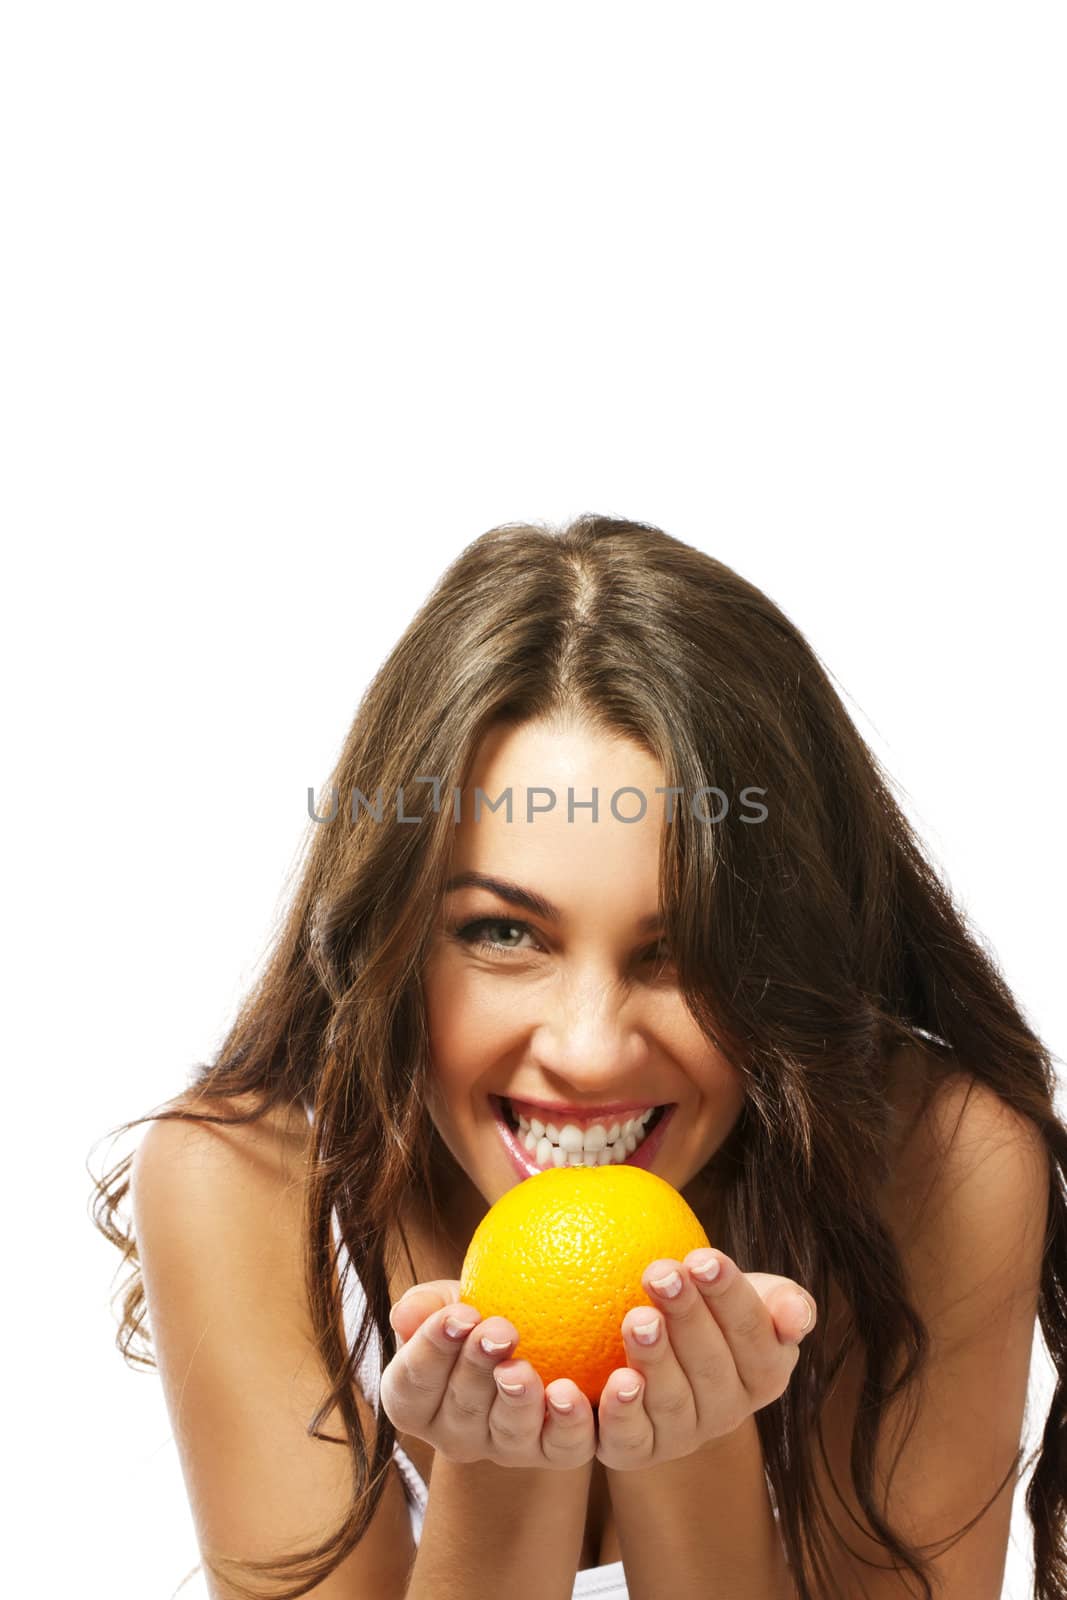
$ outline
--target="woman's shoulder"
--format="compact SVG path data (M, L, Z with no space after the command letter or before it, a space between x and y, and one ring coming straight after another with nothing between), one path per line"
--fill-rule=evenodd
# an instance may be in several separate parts
M1032 1121L1015 1111L974 1068L917 1040L896 1050L889 1063L888 1092L892 1128L888 1179L877 1195L878 1211L897 1247L915 1291L930 1310L944 1298L965 1297L974 1254L994 1249L998 1238L1017 1241L1043 1225L1042 1205L1048 1182L1048 1156L1042 1133ZM838 1331L851 1327L851 1318L836 1282L831 1285L825 1325Z
M319 1434L309 1435L310 1421L329 1396L335 1374L327 1371L305 1279L302 1199L296 1151L308 1135L290 1111L274 1106L237 1125L198 1119L259 1112L254 1097L221 1102L187 1094L158 1109L187 1111L193 1119L151 1121L140 1146L131 1196L153 1357L158 1367L202 1548L253 1559L277 1548L306 1549L350 1514L352 1493L351 1461L346 1451L324 1450L320 1439L345 1439L350 1422L335 1403L319 1421ZM382 1501L360 1543L322 1588L322 1593L400 1595L410 1562L410 1523L399 1476L393 1472L387 1479ZM368 1452L376 1450L376 1408L355 1384L352 1395Z
M293 1227L299 1228L311 1130L301 1106L265 1105L262 1095L248 1094L220 1099L190 1090L173 1098L161 1109L166 1113L181 1112L180 1116L165 1115L150 1121L135 1154L132 1175L133 1186L144 1188L150 1175L153 1188L180 1201L216 1203L224 1209L219 1221L269 1200L273 1214Z
M888 1093L894 1128L893 1150L895 1163L913 1164L947 1152L950 1147L976 1152L991 1140L1012 1139L1030 1143L1035 1149L1043 1143L1040 1131L1031 1120L1014 1109L992 1084L957 1054L937 1051L917 1040L899 1047L889 1060Z
M896 1233L904 1237L979 1184L990 1163L1010 1163L1020 1175L1027 1171L1039 1180L1048 1167L1043 1133L1033 1121L1014 1109L975 1069L956 1056L943 1056L917 1042L898 1051L891 1062L889 1093L894 1125L891 1168L885 1199L887 1215Z
M234 1288L262 1303L277 1303L279 1315L306 1329L308 1317L303 1281L303 1238L305 1226L307 1128L301 1137L292 1115L276 1106L239 1124L206 1120L257 1111L254 1096L221 1101L190 1093L178 1096L161 1109L186 1113L183 1117L151 1121L135 1153L131 1171L131 1208L142 1268L159 1296L167 1286L197 1284L205 1298L212 1282L230 1298Z
M262 1093L250 1092L218 1098L196 1090L189 1090L168 1101L162 1110L167 1113L180 1112L182 1117L166 1118L153 1124L154 1129L170 1127L174 1140L215 1141L249 1162L275 1171L291 1164L294 1159L304 1162L309 1148L310 1128L306 1111L297 1104L278 1103L270 1104Z

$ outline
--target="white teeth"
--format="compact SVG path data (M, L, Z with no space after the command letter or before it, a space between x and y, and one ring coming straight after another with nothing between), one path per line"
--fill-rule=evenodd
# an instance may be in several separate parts
M519 1141L540 1167L547 1168L550 1164L591 1167L624 1162L644 1139L646 1127L656 1108L651 1107L620 1124L614 1122L608 1130L599 1122L584 1130L573 1124L564 1124L562 1128L517 1114L519 1126Z

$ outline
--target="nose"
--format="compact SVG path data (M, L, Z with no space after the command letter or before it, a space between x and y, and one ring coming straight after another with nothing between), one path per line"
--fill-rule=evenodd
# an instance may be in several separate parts
M639 1001L627 987L601 973L591 972L583 978L568 980L564 978L542 990L531 1041L531 1054L546 1073L546 1084L553 1079L561 1079L560 1096L565 1099L568 1085L580 1099L607 1098L636 1081L648 1059L648 1046L640 1026Z

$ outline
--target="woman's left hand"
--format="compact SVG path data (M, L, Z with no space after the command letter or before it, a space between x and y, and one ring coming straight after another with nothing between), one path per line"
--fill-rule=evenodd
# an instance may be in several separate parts
M608 1470L632 1470L683 1457L740 1427L749 1415L782 1396L799 1357L799 1341L816 1326L815 1300L791 1279L757 1272L745 1274L724 1252L703 1248L690 1252L684 1263L664 1257L653 1261L642 1276L642 1287L659 1310L643 1305L629 1309L621 1325L630 1366L615 1370L606 1382L598 1406L598 1458ZM688 1271L713 1258L719 1263L719 1275L705 1284ZM648 1345L637 1340L634 1330L650 1323L659 1327L659 1339ZM672 1298L653 1281L667 1279L671 1288L674 1273L681 1287ZM618 1399L619 1392L640 1384L640 1394L629 1402Z

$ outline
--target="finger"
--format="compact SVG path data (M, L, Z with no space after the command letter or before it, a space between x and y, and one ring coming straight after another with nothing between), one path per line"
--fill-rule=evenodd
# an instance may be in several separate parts
M591 1458L595 1447L595 1421L591 1401L572 1379L560 1379L552 1382L545 1392L545 1412L541 1437L541 1452L546 1461L564 1468L583 1464Z
M780 1341L797 1343L812 1332L818 1320L818 1306L810 1293L792 1280L769 1274L754 1272L747 1275L768 1306Z
M434 1422L446 1400L448 1388L463 1342L481 1319L475 1308L460 1303L437 1310L426 1319L382 1374L381 1395L391 1421L403 1417L403 1426L415 1430ZM446 1322L454 1329L453 1333L446 1332Z
M546 1408L543 1387L536 1372L527 1361L505 1357L492 1373L493 1392L488 1418L488 1431L494 1449L501 1459L524 1459L528 1461L537 1454L539 1437L544 1423Z
M414 1285L405 1292L392 1307L389 1314L390 1324L399 1337L399 1346L403 1345L430 1314L442 1306L458 1303L460 1299L460 1286L458 1280L435 1280Z
M591 1457L594 1432L592 1408L584 1393L569 1379L554 1380L547 1391L530 1362L517 1359L504 1359L493 1372L498 1394L488 1421L494 1445L502 1456L510 1455L528 1460L532 1451L539 1451L546 1464L571 1467L582 1464Z
M644 1405L645 1382L641 1373L634 1368L624 1367L613 1372L605 1384L598 1406L598 1440L596 1457L609 1470L623 1470L643 1464L651 1457L655 1444L655 1431Z
M699 1421L698 1404L691 1377L704 1372L728 1379L728 1353L721 1335L717 1336L703 1302L677 1261L661 1259L644 1272L642 1285L651 1300L659 1300L664 1309L645 1305L630 1308L622 1322L622 1330L628 1364L644 1376L643 1406L660 1444L664 1433L684 1435L693 1431ZM663 1291L653 1287L658 1280Z
M698 1283L699 1291L727 1341L738 1376L751 1402L759 1408L784 1391L797 1358L798 1346L781 1344L768 1307L753 1281L724 1252L699 1250L691 1253L693 1267L712 1257L719 1265L718 1275L709 1283ZM788 1285L789 1280L779 1279L779 1284Z
M440 1413L440 1422L456 1442L476 1440L483 1453L491 1438L490 1413L499 1394L494 1375L496 1366L509 1357L518 1341L517 1329L502 1316L493 1316L479 1323L476 1333L466 1338L454 1368ZM520 1440L527 1439L527 1449L536 1437L544 1404L538 1395L532 1423L527 1416L528 1408L518 1408L506 1446L520 1448Z

